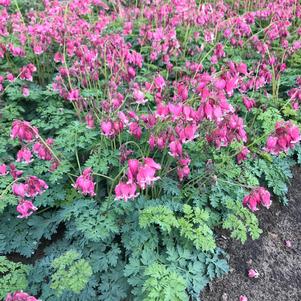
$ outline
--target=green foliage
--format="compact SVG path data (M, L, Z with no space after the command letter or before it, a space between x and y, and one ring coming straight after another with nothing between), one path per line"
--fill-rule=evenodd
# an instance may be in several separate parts
M242 206L241 202L227 201L227 208L229 211L226 217L223 222L223 228L231 231L231 237L235 239L239 240L244 244L247 239L248 232L252 239L258 239L262 231L259 227L258 222L256 215L246 208Z
M150 207L143 210L139 217L139 223L142 228L144 228L149 225L153 223L158 224L163 231L171 232L169 231L171 231L173 227L179 227L179 225L178 221L174 215L174 213L171 209L167 208L164 206L158 206L156 207Z
M266 160L261 159L255 160L254 164L254 168L253 170L257 177L263 177L267 184L267 185L282 202L287 203L288 201L286 196L288 191L288 182L291 177L292 179L292 174L291 169L295 162L288 157L284 156L285 157L273 157L271 162Z
M209 213L206 211L199 208L193 208L190 206L185 204L183 207L184 216L178 220L179 224L180 234L184 237L192 241L197 249L201 249L203 251L213 251L216 246L215 241L213 236L213 232L210 228L206 223L208 222L209 218Z
M146 269L145 274L148 278L145 282L143 286L143 290L147 296L142 300L147 301L167 301L171 300L178 301L182 301L189 300L185 290L186 286L185 280L181 276L174 272L167 269L166 266L156 262L154 263Z
M7 293L13 292L19 290L24 290L26 289L28 285L27 276L30 270L29 266L19 263L15 263L11 261L10 261L4 256L0 256L0 297L1 299L6 297Z
M92 269L88 261L81 259L81 255L76 251L70 250L53 261L52 266L54 270L53 274L51 276L51 286L57 293L59 297L65 289L76 293L80 293L84 289L90 278L92 274Z
M279 111L275 108L268 108L267 110L260 113L257 117L257 119L261 122L261 126L264 132L264 134L270 134L274 129L275 123L278 121L282 120L282 117Z

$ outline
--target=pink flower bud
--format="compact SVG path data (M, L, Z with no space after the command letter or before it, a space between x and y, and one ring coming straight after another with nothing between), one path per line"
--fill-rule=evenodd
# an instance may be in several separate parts
M1 164L0 167L0 176L4 176L8 174L7 167L5 164Z
M248 299L245 295L241 295L239 299L239 301L248 301Z

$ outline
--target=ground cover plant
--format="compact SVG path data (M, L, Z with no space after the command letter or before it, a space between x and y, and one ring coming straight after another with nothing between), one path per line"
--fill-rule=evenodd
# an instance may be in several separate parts
M224 1L160 0L152 1L48 0L42 1L0 0L0 212L0 270L0 297L7 301L16 300L96 300L160 300L168 301L199 300L200 293L210 281L228 272L227 254L219 247L215 237L216 229L225 228L231 237L244 243L248 239L257 239L262 232L256 216L256 210L267 210L275 200L287 205L287 183L292 176L291 167L301 162L300 131L301 75L298 69L301 61L301 6L297 0L262 1Z

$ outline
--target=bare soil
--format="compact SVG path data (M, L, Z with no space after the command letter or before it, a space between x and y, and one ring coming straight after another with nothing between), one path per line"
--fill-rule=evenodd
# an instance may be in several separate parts
M289 202L288 206L283 206L276 199L269 210L261 209L257 214L261 227L264 232L260 238L256 241L248 240L243 246L238 242L228 238L220 233L221 246L227 251L230 256L230 264L231 268L230 273L210 284L203 292L201 298L202 301L238 301L240 295L246 295L249 301L301 301L301 168L296 168L294 172L294 178L291 184L289 192ZM260 274L259 278L255 279L248 279L247 272L249 268L257 269ZM286 239L292 241L292 247L287 247L285 243Z

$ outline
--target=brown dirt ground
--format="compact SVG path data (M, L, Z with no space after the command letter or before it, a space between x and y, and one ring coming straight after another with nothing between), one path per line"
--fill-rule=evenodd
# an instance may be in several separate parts
M248 240L243 246L238 242L220 235L221 241L220 245L225 249L230 256L230 273L212 283L203 292L201 296L201 301L238 301L240 295L246 295L249 301L301 301L301 188L301 168L296 168L294 172L294 178L291 184L289 192L289 202L288 206L283 206L276 201L274 201L270 209L266 210L261 209L257 214L261 227L264 232L260 238L256 241ZM247 272L249 268L257 269L260 274L259 278L255 279L248 279ZM291 240L292 244L292 248L286 247L284 240Z

